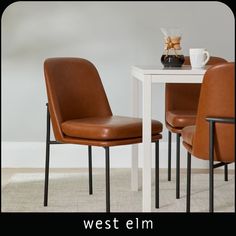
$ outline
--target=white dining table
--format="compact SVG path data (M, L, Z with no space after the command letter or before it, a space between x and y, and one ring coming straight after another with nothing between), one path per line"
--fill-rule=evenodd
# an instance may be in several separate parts
M151 201L152 203L151 194L151 169L152 165L151 160L152 160L151 156L151 130L152 108L152 95L151 97L152 84L157 83L163 84L168 83L201 83L204 75L206 71L209 66L205 66L204 68L197 69L193 69L189 66L186 65L179 68L165 68L162 66L133 66L131 74L132 80L132 99L133 99L132 103L133 117L139 117L139 82L142 87L142 136L143 138L142 143L143 147L142 152L143 163L142 172L142 208L143 212L151 212ZM134 191L138 191L138 144L132 146L132 157L131 180L131 189ZM161 208L161 201L160 206Z

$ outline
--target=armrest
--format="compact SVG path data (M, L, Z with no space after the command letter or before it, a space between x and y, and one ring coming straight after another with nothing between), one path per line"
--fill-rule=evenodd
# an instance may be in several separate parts
M222 117L208 117L205 119L209 122L224 123L233 123L231 124L235 123L235 118L224 117L220 118Z

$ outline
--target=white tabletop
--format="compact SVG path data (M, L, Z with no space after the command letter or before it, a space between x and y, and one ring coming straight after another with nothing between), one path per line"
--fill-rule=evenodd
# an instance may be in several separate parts
M194 69L189 65L184 65L181 67L169 68L165 68L162 66L152 65L154 66L147 65L149 66L141 65L139 66L134 66L133 65L132 70L138 73L140 73L144 75L159 75L157 74L164 75L184 75L182 74L191 75L199 75L204 74L209 67L210 66L206 66L202 68L196 69L194 67Z

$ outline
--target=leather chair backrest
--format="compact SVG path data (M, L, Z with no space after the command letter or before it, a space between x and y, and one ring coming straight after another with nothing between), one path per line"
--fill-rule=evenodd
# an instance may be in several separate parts
M208 69L204 77L202 85L201 90L198 109L196 123L196 129L195 134L193 138L193 155L202 159L209 159L209 124L206 120L206 117L235 117L235 80L234 76L235 64L231 62L232 63L227 63L216 65ZM231 124L227 124L217 123L215 127L215 160L225 162L230 162L234 161L235 138L234 133L234 129L235 125Z
M49 107L55 138L59 141L62 140L63 134L60 126L63 121L88 117L110 116L112 113L107 97L97 70L93 64L85 59L77 58L50 58L45 60L44 65L44 69L46 84Z
M201 84L183 84L167 83L165 89L165 110L166 112L170 110L197 110L200 92L201 86ZM215 65L215 64L227 62L225 59L217 57L210 57L210 59L207 64L208 65ZM190 65L190 58L186 55L184 65Z

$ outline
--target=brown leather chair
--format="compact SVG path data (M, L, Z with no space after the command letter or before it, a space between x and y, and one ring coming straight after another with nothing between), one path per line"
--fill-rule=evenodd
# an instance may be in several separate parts
M44 202L45 207L48 203L48 188L49 160L50 144L68 143L75 144L88 145L89 167L89 193L92 194L92 146L100 146L105 148L106 164L106 211L110 212L110 178L109 155L109 148L113 146L142 143L142 119L120 116L114 116L112 112L101 81L98 72L93 64L85 59L77 58L49 58L44 63L44 69L48 99L46 153L45 179ZM159 164L159 141L162 137L162 124L158 121L152 120L152 140L156 145L156 164ZM157 168L156 181L156 207L159 207L159 168ZM56 141L50 141L50 118L51 118L54 134Z
M168 181L171 181L171 139L172 133L176 133L176 199L180 198L180 138L182 129L186 126L193 125L195 124L197 110L200 92L201 84L179 84L167 83L165 89L165 123L168 130ZM219 63L227 62L223 58L215 57L210 57L210 60L208 61L208 65L214 65ZM185 57L185 65L190 65L190 61L189 57Z
M213 213L213 172L214 168L225 165L235 161L235 114L235 80L234 76L235 64L231 62L232 63L226 63L213 66L208 69L204 77L201 89L199 104L197 113L196 124L195 126L187 126L182 130L183 146L188 150L187 161L187 212L190 212L190 199L191 155L204 160L209 160L209 165L210 197L209 195L210 203L209 210ZM215 161L220 163L214 164Z

